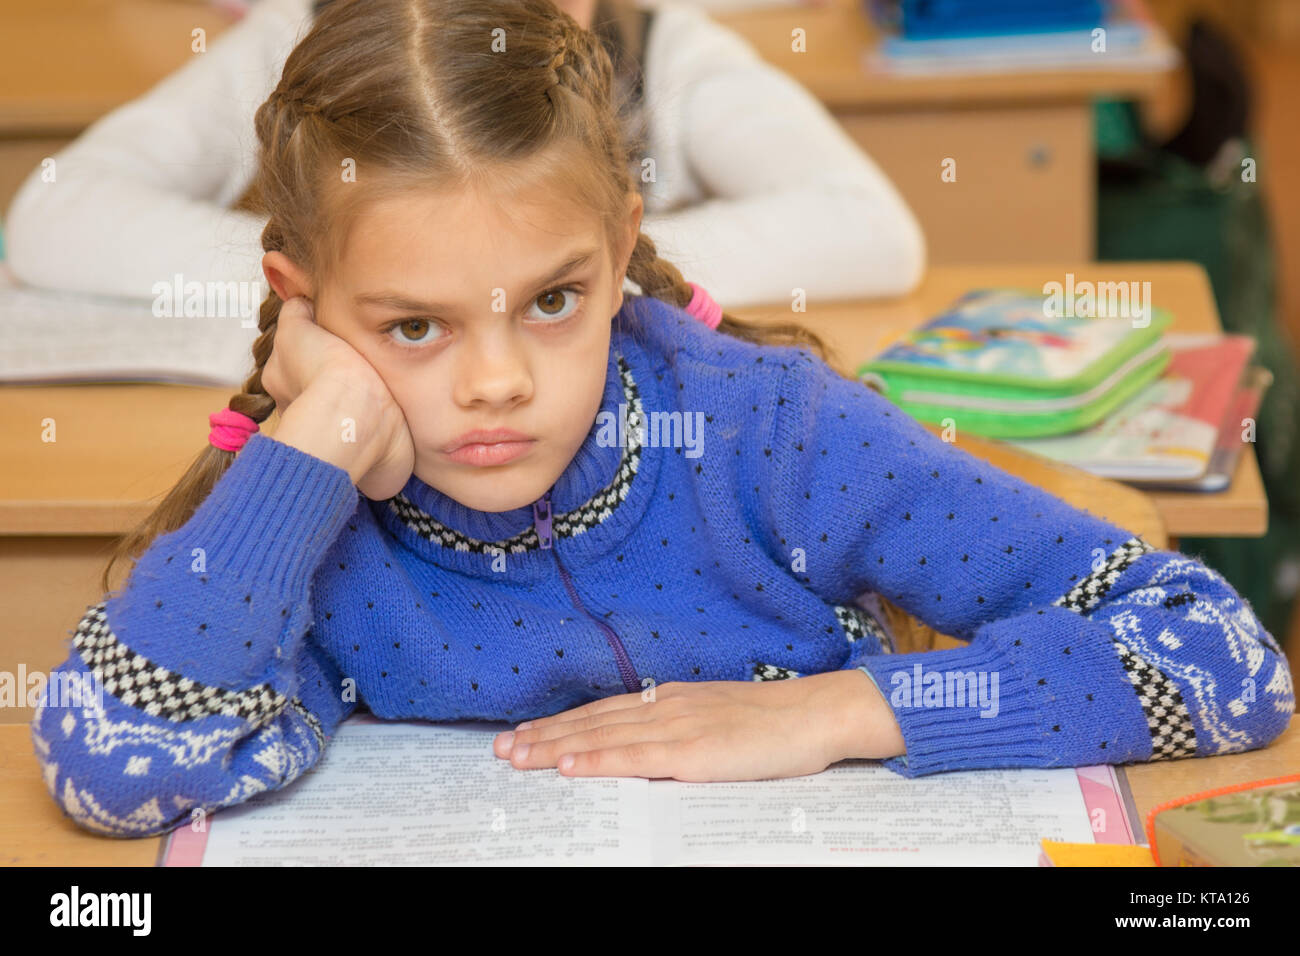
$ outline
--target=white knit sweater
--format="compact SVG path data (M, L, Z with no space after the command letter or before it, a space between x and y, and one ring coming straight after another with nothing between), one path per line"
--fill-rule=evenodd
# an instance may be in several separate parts
M918 224L895 188L814 97L790 77L761 59L748 42L684 0L660 1L647 44L644 66L649 155L655 159L656 181L644 185L643 229L663 255L727 306L789 301L795 289L822 300L905 293L920 280L926 249ZM257 162L253 114L278 81L286 56L310 25L310 0L261 0L248 14L148 93L104 116L55 157L55 180L47 183L35 169L16 194L4 223L9 264L18 279L37 286L130 297L151 297L154 284L182 273L185 281L262 281L260 235L265 218L228 208L249 185Z

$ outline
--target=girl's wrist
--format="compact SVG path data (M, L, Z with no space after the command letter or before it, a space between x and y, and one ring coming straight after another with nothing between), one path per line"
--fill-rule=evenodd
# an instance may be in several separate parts
M835 753L839 755L836 759L881 759L905 755L906 749L900 727L891 707L871 677L857 667L833 673L836 688L830 699L829 726L833 728Z
M371 417L356 408L356 397L313 383L281 415L274 439L347 471L354 485L374 466L377 457L365 429L360 423L369 421Z

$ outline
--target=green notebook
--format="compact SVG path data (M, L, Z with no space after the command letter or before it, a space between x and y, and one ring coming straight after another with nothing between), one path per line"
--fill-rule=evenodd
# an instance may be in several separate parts
M1120 309L1113 289L1099 291L1092 307L1079 309L1072 298L1063 305L1041 292L1022 289L981 289L966 294L936 318L909 333L857 370L859 379L881 390L891 401L919 420L991 437L1030 437L1060 434L1085 428L1100 420L1161 374L1171 357L1160 336L1171 320L1168 311L1154 308L1140 295L1124 296Z

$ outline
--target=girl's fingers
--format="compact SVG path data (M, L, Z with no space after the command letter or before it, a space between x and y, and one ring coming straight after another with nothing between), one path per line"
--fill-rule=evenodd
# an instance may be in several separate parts
M643 723L657 718L657 714L652 707L636 706L618 709L611 709L574 720L556 723L549 723L543 726L534 725L521 731L514 731L510 746L502 749L502 755L509 755L514 747L522 743L530 745L590 731L600 727L631 723Z
M638 776L652 779L681 778L696 779L697 773L684 773L682 749L676 741L659 742L638 742L604 749L569 753L566 759L556 761L558 771L567 776L616 777Z
M520 756L521 742L516 744L510 755L511 762L517 769L526 769L556 766L560 757L568 753L576 754L599 750L615 750L627 747L644 747L674 743L678 731L661 722L651 721L636 721L609 725L573 733L559 735L552 739L529 743L525 756Z
M515 728L516 732L522 728L530 729L549 726L581 719L613 710L619 710L638 706L649 701L641 693L614 695L547 717L523 722Z

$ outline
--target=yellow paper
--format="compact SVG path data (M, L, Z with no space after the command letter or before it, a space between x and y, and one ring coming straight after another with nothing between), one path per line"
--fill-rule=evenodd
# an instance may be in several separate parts
M1089 844L1060 842L1043 839L1041 843L1043 850L1055 866L1122 867L1154 867L1155 863L1149 848L1144 846L1105 844Z

